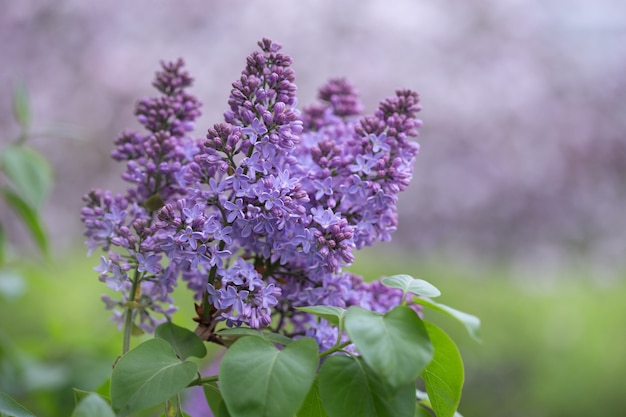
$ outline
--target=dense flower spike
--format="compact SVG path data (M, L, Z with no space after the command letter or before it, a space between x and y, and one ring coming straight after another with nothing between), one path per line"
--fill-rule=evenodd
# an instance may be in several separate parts
M420 108L417 93L403 89L381 103L375 114L361 117L362 107L355 88L344 79L334 79L320 89L320 104L305 108L302 114L297 108L296 89L291 57L280 53L281 46L265 38L247 59L245 69L233 84L223 122L214 125L203 139L190 138L201 103L187 92L193 81L183 69L183 62L164 63L153 84L162 95L139 102L135 114L148 133L124 131L117 140L113 158L128 164L122 178L131 185L123 195L96 190L86 195L82 217L90 253L99 247L106 252L95 269L105 284L122 295L118 301L105 297L106 306L115 310L114 317L122 323L134 323L149 332L158 322L154 312L166 317L173 311L170 296L180 278L196 293L198 332L205 338L219 342L215 334L216 324L269 328L291 336L306 335L315 337L323 349L331 346L338 336L328 324L295 309L302 306L328 305L346 308L356 304L382 313L400 302L401 293L341 271L354 260L353 250L389 239L397 224L396 204L399 192L405 190L411 180L414 161L419 148L410 138L417 136L421 122L415 118Z
M314 130L318 130L322 127L327 124L327 117L331 115L341 117L357 116L361 114L363 108L356 90L347 80L338 78L330 80L326 85L321 88L318 97L324 103L310 106L305 109L303 117L304 124L307 129Z

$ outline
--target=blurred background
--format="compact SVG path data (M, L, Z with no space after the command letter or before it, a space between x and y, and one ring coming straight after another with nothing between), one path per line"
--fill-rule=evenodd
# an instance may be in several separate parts
M0 150L20 134L10 107L14 86L25 84L32 103L34 136L29 143L47 155L55 171L55 186L43 212L53 251L49 260L37 254L22 226L0 205L0 218L12 243L12 254L4 270L22 278L0 285L0 387L43 416L68 415L74 399L70 388L92 389L104 380L121 345L121 338L98 299L105 289L92 270L98 257L86 258L79 215L82 195L95 187L122 191L121 166L108 158L116 135L126 128L139 128L132 115L137 98L154 95L150 83L161 59L184 58L195 81L193 91L204 104L197 136L222 118L230 88L259 39L266 36L284 45L283 51L293 57L301 105L315 101L318 87L331 77L346 76L359 90L368 113L398 88L416 89L423 99L421 146L411 188L400 197L400 226L392 243L376 246L358 257L353 269L369 279L404 272L430 281L443 290L442 302L481 317L484 342L479 346L452 323L441 321L458 341L467 366L466 385L460 411L466 416L540 417L614 415L625 409L626 335L626 256L626 3L616 0L484 0L480 2L400 0L290 0L176 2L151 0L92 2L76 0L3 0L0 21ZM183 308L176 319L188 326L192 310Z

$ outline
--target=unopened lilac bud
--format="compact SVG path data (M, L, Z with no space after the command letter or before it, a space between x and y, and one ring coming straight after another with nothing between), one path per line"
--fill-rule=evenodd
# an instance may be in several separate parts
M159 219L163 221L168 222L174 219L175 218L174 209L171 203L168 203L158 210L157 215Z
M258 89L256 92L256 96L258 100L263 101L265 101L267 98L267 91L264 89Z
M242 121L247 124L251 123L254 120L255 116L254 111L253 113L250 109L244 108L241 112Z
M163 174L167 174L169 171L169 165L167 162L163 162L159 164L158 168L158 172Z
M144 231L147 226L147 222L146 219L137 219L132 222L132 226L135 231L139 236L143 235Z

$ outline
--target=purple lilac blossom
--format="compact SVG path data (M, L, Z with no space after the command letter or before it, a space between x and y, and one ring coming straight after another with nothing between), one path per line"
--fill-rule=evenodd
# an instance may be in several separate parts
M176 285L170 269L164 269L161 264L162 254L170 255L172 248L166 249L167 237L163 235L154 213L166 203L188 192L180 186L182 168L189 170L192 161L187 158L199 152L198 141L187 136L194 127L194 121L200 114L200 102L185 91L193 81L183 69L183 62L180 60L172 63L162 63L162 70L157 73L154 87L162 94L155 98L141 100L137 105L135 113L138 120L147 130L146 134L129 131L123 132L115 142L116 147L112 154L113 159L127 162L127 170L121 177L130 184L125 194L114 194L110 191L94 190L84 197L85 205L81 212L81 218L85 226L86 243L90 253L99 247L107 253L98 270L101 279L110 287L122 293L121 300L115 301L109 297L104 300L108 308L115 309L114 320L123 320L126 314L132 314L134 322L146 331L151 331L160 321L153 317L153 312L166 317L175 310L169 295ZM124 307L131 301L138 307L132 309ZM104 265L110 265L105 272Z
M201 105L198 100L185 91L193 83L180 61L164 63L153 84L162 95L139 101L135 114L148 133L123 132L117 140L113 158L128 163L123 177L130 185L124 196L97 190L87 195L82 213L89 252L101 247L106 254L95 269L106 284L122 294L120 300L105 298L106 307L114 309L114 318L121 323L130 310L122 308L132 300L140 306L132 311L137 324L149 332L158 322L153 312L167 317L173 311L170 296L180 277L196 295L199 326L212 330L219 321L228 326L268 327L291 336L314 336L323 350L333 345L339 335L328 323L294 308L321 304L345 308L355 305L384 313L401 302L401 292L373 283L341 270L353 262L355 250L390 238L397 225L396 205L399 193L408 187L419 146L408 139L417 136L421 123L415 116L420 109L418 94L408 90L399 90L394 97L384 100L373 115L361 116L362 106L355 88L344 79L334 79L320 89L320 103L298 111L292 58L280 52L281 46L265 38L247 59L245 69L233 84L223 122L211 126L203 140L190 136Z

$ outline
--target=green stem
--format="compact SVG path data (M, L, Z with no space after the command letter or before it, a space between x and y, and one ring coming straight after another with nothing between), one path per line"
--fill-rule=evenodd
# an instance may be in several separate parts
M319 354L320 358L342 350L345 347L351 344L353 342L349 341L347 341L340 344L336 345L329 349L325 351L324 351Z
M127 353L130 349L130 341L132 333L132 308L128 306L126 313L123 336L123 345L122 354Z
M123 345L122 354L127 353L130 349L130 342L132 334L133 314L133 310L135 307L133 306L136 296L137 287L140 280L140 276L139 271L135 269L134 275L133 277L129 303L129 305L127 308L124 326L123 339Z
M204 385L206 383L214 382L218 381L218 374L213 376L199 378L195 380L188 384L188 387Z
M211 305L208 300L209 295L206 287L203 293L203 304L202 317L206 322L211 316ZM208 278L207 283L211 284L215 286L216 277L217 273L217 265L214 265L210 270ZM224 241L220 241L218 247L219 251L223 251L226 245Z
M207 289L205 288L203 292L202 315L203 321L208 321L211 316L211 305L209 301L209 294ZM217 269L217 265L214 265L210 270L208 278L207 283L214 285L216 277Z

